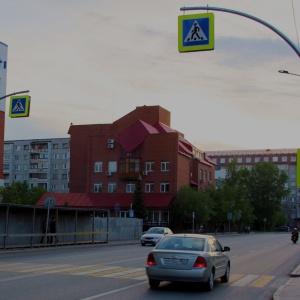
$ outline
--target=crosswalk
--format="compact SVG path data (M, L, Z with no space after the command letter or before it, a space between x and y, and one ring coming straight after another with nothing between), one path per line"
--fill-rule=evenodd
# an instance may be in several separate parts
M131 279L140 281L148 279L145 272L145 268L138 268L102 265L79 265L57 264L42 264L20 263L0 263L0 271L15 272L23 274L26 273L32 274L29 276L37 276L40 274L55 274L79 276L84 276L105 277L123 279ZM226 285L242 287L247 286L258 288L262 288L275 278L275 276L265 275L237 274L231 274L229 282L224 285Z

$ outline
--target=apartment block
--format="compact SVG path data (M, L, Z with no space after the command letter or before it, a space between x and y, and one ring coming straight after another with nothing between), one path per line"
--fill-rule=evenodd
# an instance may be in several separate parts
M282 198L282 207L289 221L288 226L297 226L297 220L300 220L300 185L297 181L297 171L299 175L300 166L299 155L299 149L267 149L265 150L243 150L221 151L208 151L207 154L216 165L216 181L222 180L225 175L224 171L233 160L236 159L238 165L249 169L259 162L271 162L278 166L279 169L284 171L288 176L288 181L285 187L290 189L290 193L288 197Z
M5 141L4 144L3 168L4 186L8 186L17 181L27 181L30 187L41 187L49 192L60 193L69 193L69 165L70 155L69 138L54 138L52 139L17 140Z

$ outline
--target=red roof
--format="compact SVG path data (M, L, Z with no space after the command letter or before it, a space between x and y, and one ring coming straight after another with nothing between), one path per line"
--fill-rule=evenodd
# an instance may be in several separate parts
M55 200L55 206L63 207L65 206L79 208L91 208L114 209L115 204L119 204L121 209L129 209L131 204L133 200L133 194L131 193L118 194L112 193L47 193L43 195L36 205L39 206L43 206L45 198L49 197L53 197ZM170 205L173 198L173 195L169 193L148 193L144 194L145 200L145 206L148 208L168 208Z

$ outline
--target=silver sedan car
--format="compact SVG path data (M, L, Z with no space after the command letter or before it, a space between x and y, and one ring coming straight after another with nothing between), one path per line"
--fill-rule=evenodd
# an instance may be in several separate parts
M142 235L141 240L141 245L144 246L148 244L155 246L165 235L169 234L173 234L173 232L167 227L152 227L146 232Z
M229 247L222 247L214 236L195 234L175 234L165 236L148 255L147 261L146 272L151 288L158 288L161 281L198 282L204 284L205 288L209 291L213 289L215 279L220 278L222 282L228 282L230 275L230 260L225 252L230 251Z

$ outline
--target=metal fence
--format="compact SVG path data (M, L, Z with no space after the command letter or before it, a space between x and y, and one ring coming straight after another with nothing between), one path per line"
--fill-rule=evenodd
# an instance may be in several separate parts
M142 232L142 220L131 218L110 218L108 210L96 209L80 209L60 207L51 208L25 205L6 204L0 203L0 249L23 247L37 247L53 245L81 244L86 243L106 243L114 240L139 239ZM55 218L55 230L50 230L49 226L50 222L53 217ZM42 225L46 218L46 231L42 229Z

